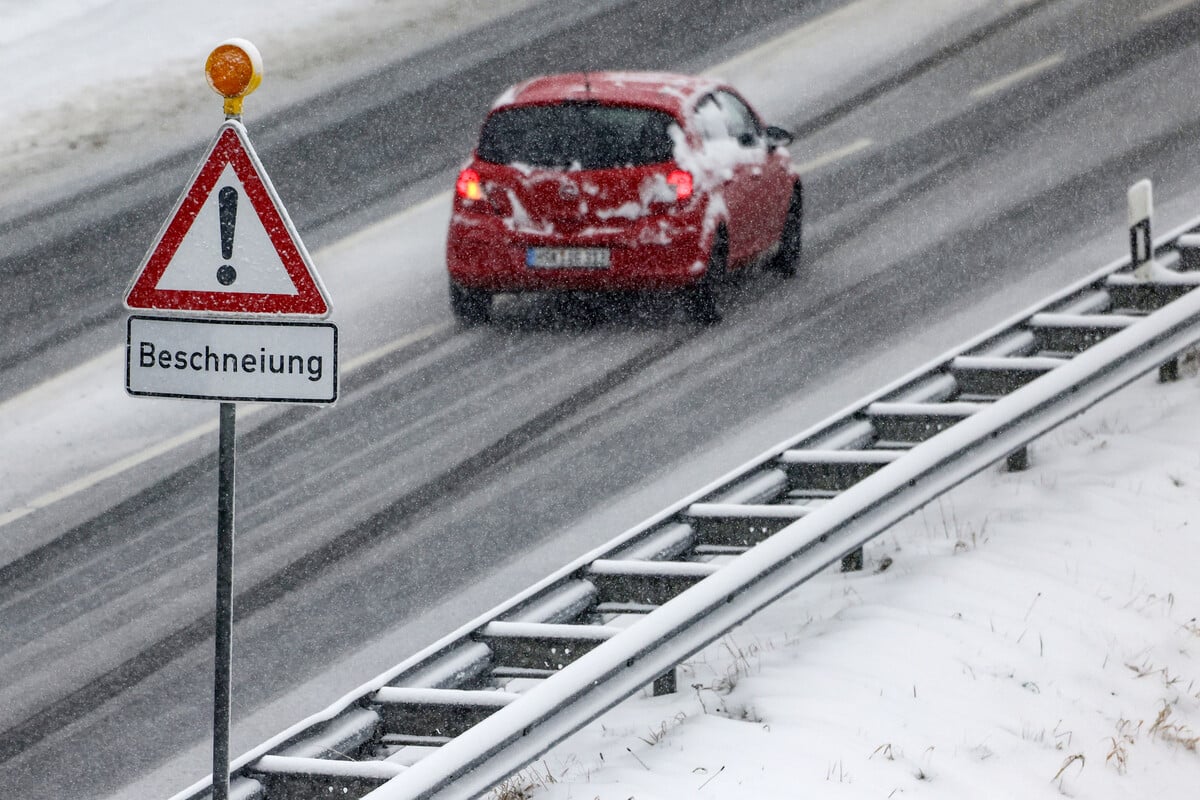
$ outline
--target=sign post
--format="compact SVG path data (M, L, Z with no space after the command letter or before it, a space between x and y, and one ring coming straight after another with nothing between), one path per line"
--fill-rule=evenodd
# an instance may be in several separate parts
M215 616L213 747L213 800L228 800L229 794L232 670L232 602L234 543L235 449L236 403L221 401L219 413L217 562Z
M124 300L128 310L154 312L153 316L133 313L127 323L126 390L133 396L219 400L213 743L213 800L229 799L234 546L236 401L332 404L337 396L337 328L331 323L310 321L330 315L329 300L308 255L255 152L241 123L243 99L261 83L262 63L257 48L245 39L230 39L213 50L205 64L209 85L224 98L225 122L145 258Z

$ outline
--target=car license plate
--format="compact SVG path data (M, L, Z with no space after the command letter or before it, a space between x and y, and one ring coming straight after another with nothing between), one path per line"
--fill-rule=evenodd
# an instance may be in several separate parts
M610 250L606 248L564 248L532 247L527 249L526 262L527 267L542 268L608 268L610 264Z

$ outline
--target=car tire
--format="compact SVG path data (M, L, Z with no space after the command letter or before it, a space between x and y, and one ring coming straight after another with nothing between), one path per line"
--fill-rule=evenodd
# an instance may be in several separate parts
M769 270L790 278L796 274L802 253L803 204L801 186L798 182L793 189L784 226L781 232L778 250L769 265Z
M688 315L692 321L702 325L713 325L719 323L722 318L716 299L716 285L724 279L727 270L728 258L728 240L724 229L719 229L710 252L706 274L696 285L689 289L685 299L685 304Z
M493 296L490 292L471 289L460 286L451 280L449 286L449 294L451 310L456 319L463 325L469 327L489 322Z

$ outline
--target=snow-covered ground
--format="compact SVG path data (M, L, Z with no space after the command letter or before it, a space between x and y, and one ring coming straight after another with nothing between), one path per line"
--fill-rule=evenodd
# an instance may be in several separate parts
M1190 536L1200 477L1200 427L1191 411L1200 382L1191 377L1170 387L1143 381L1035 446L1028 473L983 475L887 534L870 549L866 574L826 574L742 627L689 664L676 697L631 700L553 751L523 776L545 798L799 797L1191 797L1200 783L1200 673L1193 655L1200 646L1200 568ZM50 0L34 3L0 0L0 67L23 78L0 83L0 101L23 121L0 128L1 209L18 206L24 188L46 180L68 186L81 169L115 170L139 155L148 133L156 143L219 123L219 102L202 82L202 61L215 43L234 34L256 41L268 65L263 87L247 104L247 119L264 112L327 82L527 5L534 0L337 0L320 4L264 0L220 8L190 0ZM195 441L216 427L210 404L130 399L122 391L117 349L0 406L0 562L38 545L36 529L20 542L2 534L40 508L107 481L180 441ZM403 342L354 313L379 297L406 297L407 338L444 326L439 235L413 233L444 230L448 200L443 195L314 255L340 315L347 370ZM814 25L717 67L770 113L782 87L769 58L810 59L809 70L826 70L825 87L848 81L951 23L1017 3L980 0L860 0ZM781 409L770 420L740 434L746 457L795 432L792 409ZM198 777L190 773L149 778L121 796L159 796ZM267 736L298 718L292 701L253 721ZM380 266L399 241L412 249L413 271L402 276ZM839 37L875 30L878 47L844 48ZM664 504L702 483L650 488ZM48 469L32 472L22 454L37 451ZM876 63L847 59L866 51Z
M0 84L0 99L9 116L0 129L0 211L20 211L23 197L31 192L59 194L89 181L97 174L114 174L172 149L207 140L221 120L221 105L204 80L204 60L217 43L234 36L252 40L263 54L265 78L260 88L245 103L249 120L388 62L437 44L457 34L534 4L535 0L259 0L217 4L195 0L0 0L0 67L11 79Z
M868 547L866 571L858 574L825 573L710 647L680 670L677 695L631 699L567 741L509 783L511 787L538 787L530 796L547 799L768 798L1179 798L1195 797L1200 781L1200 564L1196 540L1200 491L1200 426L1194 410L1200 382L1194 374L1177 384L1160 385L1150 376L1044 438L1032 448L1033 467L1027 472L982 474L889 531Z

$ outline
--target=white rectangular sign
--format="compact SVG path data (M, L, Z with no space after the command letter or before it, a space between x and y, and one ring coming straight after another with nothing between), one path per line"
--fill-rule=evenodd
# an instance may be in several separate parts
M337 399L337 328L331 323L247 321L130 316L128 320L126 387L130 395L232 401L331 404Z

